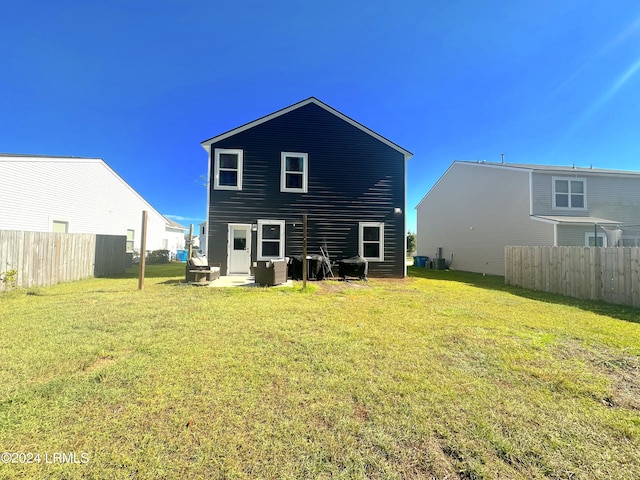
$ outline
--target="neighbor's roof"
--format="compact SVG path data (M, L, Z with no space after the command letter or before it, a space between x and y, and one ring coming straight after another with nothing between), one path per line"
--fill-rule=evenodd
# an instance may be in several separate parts
M531 164L503 163L497 162L475 161L466 161L458 160L453 163L471 164L514 169L520 169L528 171L535 171L555 173L590 173L599 174L622 175L627 175L640 176L640 171L611 170L613 169L593 168L592 166L586 167L582 167L574 165L570 166Z
M170 218L165 216L164 217L167 222L169 227L182 230L186 230L188 228L176 222Z
M312 97L243 125L204 141L200 144L210 153L211 144L215 143L281 116L309 104L314 104L329 112L387 145L403 154L406 160L412 157L412 153L363 125L331 107L314 97Z

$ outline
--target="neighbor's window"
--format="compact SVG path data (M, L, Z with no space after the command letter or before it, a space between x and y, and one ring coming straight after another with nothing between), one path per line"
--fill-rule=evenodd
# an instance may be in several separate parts
M281 152L281 192L307 193L308 189L308 154L304 153L286 152Z
M225 190L242 190L243 154L243 150L235 149L215 149L214 154L214 189Z
M589 233L585 233L585 246L590 247L607 247L607 239L605 233L598 233L596 238L593 232Z
M69 222L56 220L52 220L52 231L55 233L68 233L69 227Z
M257 260L266 260L284 257L285 239L285 221L281 220L258 220L258 247Z
M370 261L384 261L384 223L380 222L361 222L359 225L359 255Z
M126 252L133 252L135 247L134 245L135 237L135 230L131 229L127 229Z
M586 179L553 178L553 207L556 208L582 209L586 209Z

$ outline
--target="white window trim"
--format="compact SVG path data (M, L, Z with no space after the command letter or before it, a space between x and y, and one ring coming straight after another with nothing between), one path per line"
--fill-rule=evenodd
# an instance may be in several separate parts
M552 179L552 203L553 209L562 210L569 210L574 211L578 210L583 211L587 210L587 183L586 178L569 177L559 176L553 176ZM565 207L557 206L556 203L556 180L560 180L567 181L569 186L568 199L569 206ZM578 181L582 182L583 186L583 207L571 207L571 181Z
M359 255L364 258L368 261L384 261L384 222L359 222ZM364 257L364 227L374 227L378 228L380 233L379 237L380 249L380 257Z
M585 232L585 241L584 245L589 248L589 239L594 237L594 232ZM597 234L597 238L602 238L603 240L603 247L607 247L607 237L605 233L602 233L598 232ZM596 243L595 241L594 244Z
M285 220L258 220L257 225L258 225L257 240L258 244L257 251L257 260L260 261L269 260L279 258L284 258L285 244ZM280 225L279 253L278 256L267 256L263 255L262 248L262 225Z
M242 190L243 166L243 149L226 149L216 148L214 152L214 189L219 190L232 190L237 191ZM224 185L220 185L219 181L220 179L220 154L238 154L237 183L235 186Z
M308 154L299 152L281 152L281 192L298 193L308 193ZM303 161L303 168L302 175L303 179L302 184L303 184L302 188L286 188L286 176L288 172L286 170L286 157L302 157Z
M125 246L126 252L133 252L135 249L136 232L135 229L126 229L126 239ZM129 232L133 232L131 240L129 238ZM129 243L131 243L131 249L127 248Z

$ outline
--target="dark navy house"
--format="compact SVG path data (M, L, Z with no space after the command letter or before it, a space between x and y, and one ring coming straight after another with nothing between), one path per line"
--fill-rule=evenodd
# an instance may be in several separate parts
M308 222L307 246L309 254L319 254L323 246L333 261L360 255L368 260L369 277L404 277L406 272L405 177L407 160L411 157L411 153L313 97L202 142L209 155L208 244L207 254L210 262L220 263L222 274L249 274L253 262L302 254L303 236L302 214L307 214Z

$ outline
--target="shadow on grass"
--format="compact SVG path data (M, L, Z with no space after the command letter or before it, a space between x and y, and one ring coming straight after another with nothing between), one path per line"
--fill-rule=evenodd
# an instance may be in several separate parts
M415 267L408 267L408 276L416 278L423 278L463 283L479 288L498 291L502 291L528 299L549 303L571 306L587 311L634 323L640 323L640 309L629 306L611 304L601 301L585 300L541 291L531 290L519 287L505 285L504 277L500 276L448 270L441 271Z

